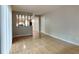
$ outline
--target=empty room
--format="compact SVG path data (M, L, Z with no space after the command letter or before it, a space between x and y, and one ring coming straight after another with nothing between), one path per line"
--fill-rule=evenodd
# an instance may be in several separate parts
M77 5L0 5L0 29L1 27L0 32L0 40L1 38L0 43L1 43L0 46L0 53L3 54L7 53L8 54L78 54L79 52L79 6Z

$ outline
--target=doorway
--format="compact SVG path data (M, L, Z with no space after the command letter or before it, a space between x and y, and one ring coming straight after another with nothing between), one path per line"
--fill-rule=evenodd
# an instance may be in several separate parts
M39 35L40 31L40 27L41 29L40 24L40 17L35 15L34 16L31 14L30 13L28 14L24 12L19 12L13 11L12 14L12 22L13 26L12 24L13 32L13 42L15 42L19 40L19 39L18 40L14 38L19 38L20 37L20 38L23 37L32 36L34 38L39 38L40 34ZM14 39L15 39L15 40L14 41Z

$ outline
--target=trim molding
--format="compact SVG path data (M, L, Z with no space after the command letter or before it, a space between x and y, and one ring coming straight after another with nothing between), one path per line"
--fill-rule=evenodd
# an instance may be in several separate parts
M79 46L79 44L77 43L66 40L57 36L53 35L43 32L41 33L43 33L54 38L67 42L71 44Z
M30 34L28 35L19 35L13 36L13 38L17 37L28 36L33 36Z

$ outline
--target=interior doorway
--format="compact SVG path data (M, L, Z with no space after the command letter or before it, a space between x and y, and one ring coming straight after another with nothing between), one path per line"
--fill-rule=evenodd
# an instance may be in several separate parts
M32 19L32 28L33 26L32 31L33 29L32 33L33 31L33 36L34 38L39 37L39 27L40 29L39 24L39 17L34 17L34 19Z
M23 14L20 14L21 15L17 14L18 12L12 12L12 23L13 25L12 25L12 28L13 28L13 40L12 40L12 50L11 50L11 53L14 53L16 50L18 50L19 47L17 45L20 44L20 42L22 43L22 42L27 41L27 43L34 42L34 38L35 40L41 36L39 34L40 33L40 28L42 28L40 26L41 23L40 23L40 19L39 16L36 16L36 15L35 16L32 16L32 15L27 15L25 14L26 16L23 15ZM23 47L23 49L25 49L27 44L26 44L26 42L21 45ZM30 42L28 42L29 40ZM30 44L29 47L30 47ZM29 17L30 16L30 17ZM31 41L30 40L31 40Z
M39 32L40 33L41 32L40 29L41 28L40 25L41 24L40 21L40 17L35 15L33 16L32 14L28 14L23 12L19 12L13 11L12 14L12 21L13 27L12 25L13 31L13 42L15 42L19 40L18 38L18 40L14 38L25 37L32 36L34 38L39 38L40 36ZM15 39L15 40L14 41L14 39Z

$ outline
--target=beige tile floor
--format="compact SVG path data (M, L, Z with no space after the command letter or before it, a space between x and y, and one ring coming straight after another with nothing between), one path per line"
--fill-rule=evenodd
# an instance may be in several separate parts
M13 42L12 49L10 53L15 54L78 54L79 52L79 46L78 46L71 44L68 43L60 40L58 39L53 38L49 36L42 34L40 39L38 35L35 37L30 36L26 37L22 37L13 39L13 40L17 40Z

